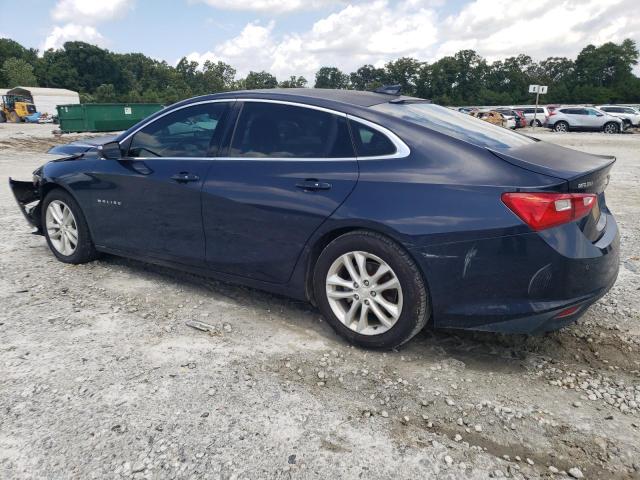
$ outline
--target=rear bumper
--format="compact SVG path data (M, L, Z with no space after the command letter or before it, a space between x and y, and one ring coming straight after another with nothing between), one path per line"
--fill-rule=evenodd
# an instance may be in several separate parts
M559 329L576 320L613 286L617 277L619 264L619 233L613 216L605 212L608 217L606 232L597 242L591 243L573 223L541 232L418 248L411 251L423 270L430 288L434 326L441 328L453 328L514 333L536 333ZM563 318L557 318L566 308L580 306L576 312Z
M33 182L25 181L16 181L9 177L9 185L16 201L22 213L27 221L34 229L33 233L42 234L42 230L40 210L40 193L39 189Z

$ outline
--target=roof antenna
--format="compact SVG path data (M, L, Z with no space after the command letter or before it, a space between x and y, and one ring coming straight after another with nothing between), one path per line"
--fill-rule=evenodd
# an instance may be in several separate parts
M387 94L392 95L400 95L402 86L400 84L396 84L394 85L384 85L374 90L375 93Z

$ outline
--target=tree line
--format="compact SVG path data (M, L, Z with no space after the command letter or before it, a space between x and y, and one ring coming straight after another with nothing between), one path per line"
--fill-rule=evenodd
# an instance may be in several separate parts
M430 63L406 56L389 62L382 67L363 65L354 72L346 73L334 66L324 66L315 73L314 88L370 90L385 84L400 84L404 94L428 98L442 105L501 105L531 103L528 84L549 85L549 92L542 101L549 103L640 103L640 78L633 74L633 67L638 64L639 52L634 40L627 39L618 44L609 42L600 46L588 45L574 58L552 57L536 62L530 56L522 54L490 63L473 50L463 50ZM207 61L202 64L183 58L174 66L139 53L117 53L83 42L67 42L61 49L50 49L39 55L37 49L27 48L12 40L3 38L0 42L0 85L10 88L18 85L63 88L79 91L83 102L157 102L167 104L197 95L242 89L311 87L304 77L295 75L281 81L267 71L251 72L243 78L237 78L236 70L228 63Z

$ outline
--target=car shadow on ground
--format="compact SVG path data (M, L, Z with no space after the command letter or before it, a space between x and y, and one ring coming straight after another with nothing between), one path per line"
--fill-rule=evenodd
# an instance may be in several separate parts
M348 346L347 342L333 331L316 308L309 303L247 287L135 260L105 254L100 261L112 266L127 269L126 273L146 281L163 283L169 288L184 290L180 295L195 295L231 303L242 308L249 308L277 314L288 324L292 324L318 335L329 344ZM562 332L537 336L456 330L435 329L429 324L423 331L396 351L429 364L451 358L464 363L469 368L490 372L513 373L522 372L526 360L533 354L548 353L551 349L545 346L549 341L557 345L557 335L563 336ZM262 322L266 319L257 314L255 321ZM384 351L372 351L372 355L383 355Z

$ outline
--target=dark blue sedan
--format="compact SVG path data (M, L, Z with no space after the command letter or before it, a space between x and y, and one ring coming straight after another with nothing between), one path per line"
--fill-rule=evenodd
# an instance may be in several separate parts
M350 341L366 347L397 347L410 339L430 321L437 327L528 333L554 330L574 321L612 287L618 273L619 236L616 223L605 202L605 190L615 158L591 155L545 143L417 98L385 93L306 89L228 92L190 99L160 111L115 138L69 144L52 150L65 156L36 170L32 183L9 180L22 211L60 261L77 264L91 261L103 252L146 260L314 302L333 327Z

